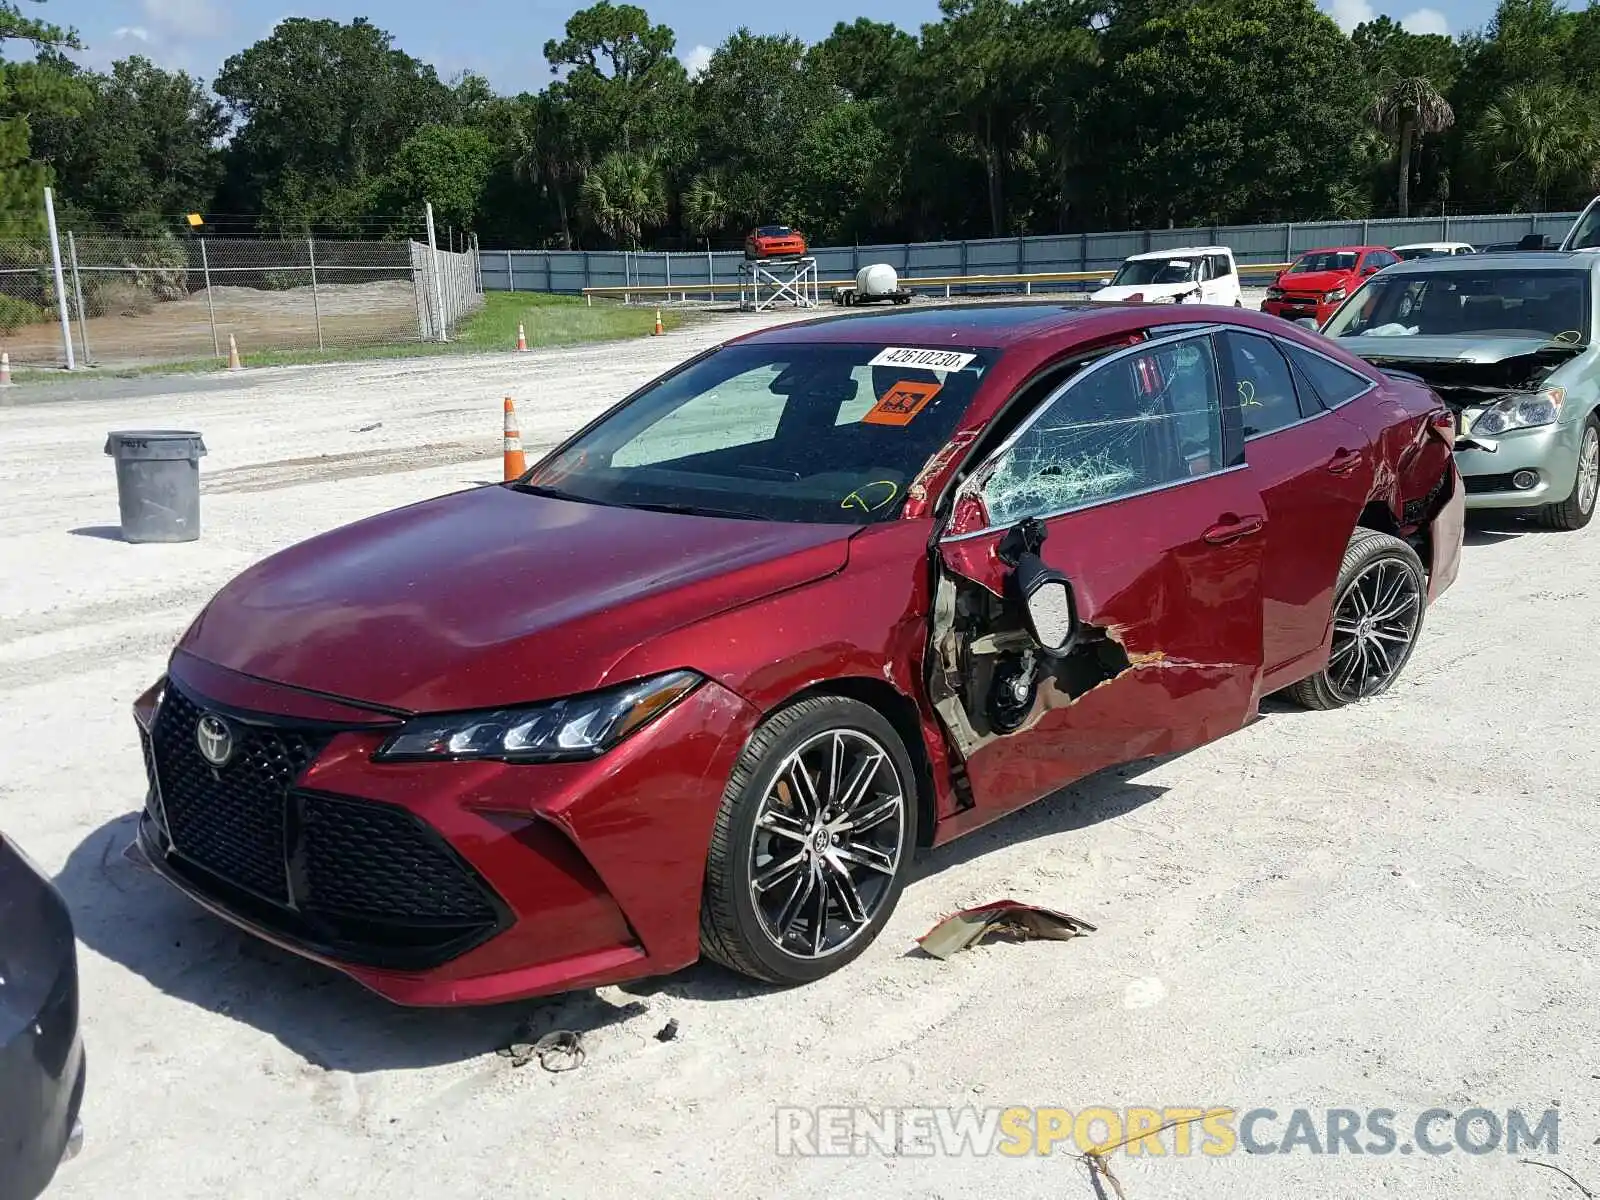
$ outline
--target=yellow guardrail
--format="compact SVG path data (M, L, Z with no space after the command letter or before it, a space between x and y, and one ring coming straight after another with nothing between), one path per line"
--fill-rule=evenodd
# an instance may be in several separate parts
M900 277L899 286L911 290L944 289L948 299L954 288L964 286L1017 286L1026 294L1031 294L1033 285L1099 281L1108 279L1114 272L1090 271L1086 272L1046 272L976 275ZM625 303L634 296L666 298L710 295L714 298L725 293L740 293L750 289L750 282L735 281L714 283L658 285L614 285L585 287L581 291L591 304L595 297L622 297ZM1290 263L1238 264L1239 276L1274 275L1289 268ZM815 285L820 291L856 285L853 277L848 279L822 280Z

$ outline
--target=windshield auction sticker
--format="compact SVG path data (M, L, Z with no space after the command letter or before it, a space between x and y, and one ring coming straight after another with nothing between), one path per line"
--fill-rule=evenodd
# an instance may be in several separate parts
M869 366L892 366L941 371L959 371L977 358L976 354L921 348L909 348L887 347L869 361Z
M862 418L862 423L897 427L909 424L915 417L942 389L941 384L919 381L902 381L893 385L874 406Z

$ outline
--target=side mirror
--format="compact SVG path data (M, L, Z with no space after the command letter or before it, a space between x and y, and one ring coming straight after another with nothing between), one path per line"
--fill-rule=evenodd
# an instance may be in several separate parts
M1073 589L1066 576L1044 564L1038 553L1048 533L1047 528L1037 518L1027 518L1011 529L996 548L999 559L1013 568L1007 582L1021 610L1030 635L1043 652L1053 657L1065 656L1075 647L1079 634L1079 623Z
M1073 589L1066 576L1044 564L1037 554L1030 551L1022 554L1012 577L1030 635L1044 652L1053 656L1064 656L1073 649L1079 635L1079 625Z

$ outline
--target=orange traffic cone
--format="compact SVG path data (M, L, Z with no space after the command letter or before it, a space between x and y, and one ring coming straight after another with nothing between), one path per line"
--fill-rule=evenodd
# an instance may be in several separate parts
M661 313L659 307L655 312L654 335L662 335L664 330Z
M529 348L527 343L524 325L519 322L517 341L517 352L527 352Z
M504 399L504 481L514 481L526 472L526 460L520 437L514 404L510 396Z
M0 387L6 387L13 386L10 361L8 352L0 352Z
M234 334L230 334L229 341L230 347L228 369L235 371L242 369L242 364Z

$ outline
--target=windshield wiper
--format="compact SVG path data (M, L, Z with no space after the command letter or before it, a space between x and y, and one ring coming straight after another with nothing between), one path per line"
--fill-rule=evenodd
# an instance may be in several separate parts
M747 513L688 504L628 502L622 506L643 510L683 515L689 515L747 520L760 520L760 517Z
M522 493L575 502L594 503L598 502L557 489L542 485L527 483L513 482L506 485L512 490Z

